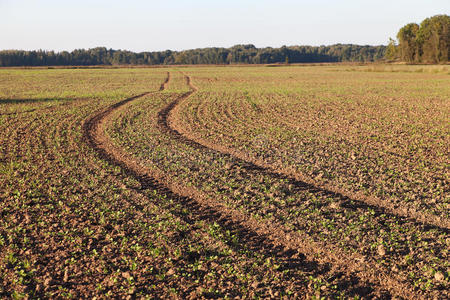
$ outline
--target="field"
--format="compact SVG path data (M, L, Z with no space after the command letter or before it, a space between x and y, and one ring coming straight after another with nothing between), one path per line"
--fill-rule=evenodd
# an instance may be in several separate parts
M0 69L0 297L13 298L212 298L364 298L449 299L450 193L449 189L450 101L450 72L448 66L342 65L304 66L130 68L106 69Z

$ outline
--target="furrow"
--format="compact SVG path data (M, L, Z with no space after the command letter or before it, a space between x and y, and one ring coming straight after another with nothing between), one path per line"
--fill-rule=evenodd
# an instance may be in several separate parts
M184 94L169 104L159 112L158 124L164 133L170 135L175 139L203 151L208 151L224 156L238 164L248 172L259 173L285 181L294 186L299 190L305 190L317 195L335 199L343 209L357 210L355 209L372 210L379 216L383 215L390 219L394 219L398 218L404 222L415 222L414 224L421 227L421 222L409 217L405 213L393 212L384 207L371 204L364 201L352 199L342 194L319 187L313 185L284 174L281 174L264 165L258 164L245 157L238 155L233 151L200 139L195 139L178 126L176 118L178 104L185 100L198 89L191 82L190 77L186 76L187 82L191 87L191 91ZM386 274L384 270L375 264L370 263L355 263L355 261L364 262L364 256L356 254L350 255L337 249L330 249L330 246L323 243L315 242L313 247L305 234L293 233L297 238L295 242L287 242L286 235L281 233L279 228L269 225L270 229L268 231L273 233L277 232L275 239L282 244L304 249L306 253L313 256L316 255L327 256L325 260L334 265L340 266L347 270L353 269L361 273L363 277L369 280L373 283L389 290L394 294L410 298L414 298L418 296L412 287L407 284L403 283L404 279L392 274ZM427 227L433 228L447 235L448 235L448 229L434 224L428 224ZM257 227L262 225L258 223ZM221 209L226 210L223 206ZM245 217L242 218L244 223Z
M126 99L93 116L83 124L83 134L86 141L99 155L103 159L114 165L120 166L128 176L134 177L140 184L142 189L153 189L166 198L172 200L190 211L195 220L202 220L212 224L216 223L227 230L234 232L250 251L259 253L268 258L275 258L288 270L297 270L316 276L327 274L333 279L338 281L340 287L347 286L349 295L376 295L380 297L389 297L389 292L379 288L375 290L355 273L348 272L330 265L327 261L323 261L311 255L305 255L305 250L311 251L311 249L298 248L298 243L291 244L282 242L279 236L285 235L282 231L270 232L272 228L262 225L231 209L225 207L199 191L173 182L168 176L154 169L145 168L133 157L111 143L105 133L105 129L113 112L124 107L128 103L151 93L141 95ZM181 95L177 100L183 99L194 93L191 91ZM170 112L171 104L162 111ZM300 291L306 287L300 285L296 287ZM303 281L301 275L298 279L293 278L299 282ZM188 223L192 223L193 219L184 219ZM163 119L159 113L158 124Z

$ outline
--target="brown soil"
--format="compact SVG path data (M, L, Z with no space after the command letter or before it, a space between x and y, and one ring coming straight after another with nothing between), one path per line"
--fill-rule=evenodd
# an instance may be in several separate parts
M171 103L170 106L167 119L168 126L173 134L184 137L184 140L192 146L215 150L223 154L229 155L235 159L246 168L252 170L257 170L274 177L287 180L291 184L300 188L305 188L313 192L329 196L339 200L339 205L347 205L350 200L359 203L357 207L374 209L379 214L385 214L397 216L410 220L419 224L425 224L443 231L449 233L450 225L450 220L434 215L422 212L407 206L399 206L372 196L368 196L358 192L352 193L324 184L320 184L302 174L300 174L293 169L277 168L260 159L254 158L247 153L212 142L196 135L192 132L190 132L180 125L181 121L177 118L179 109L177 105L180 101L176 103ZM198 90L188 77L188 82L193 93Z
M113 112L123 107L131 101L149 94L145 93L124 100L95 115L85 122L83 129L84 136L88 144L97 151L102 158L113 164L121 167L125 172L138 180L143 188L151 188L180 204L194 213L195 218L218 223L222 226L238 233L240 239L246 241L250 249L276 257L290 266L303 269L308 272L315 274L328 273L338 277L341 283L340 288L350 290L352 294L373 297L383 297L398 296L412 299L422 297L408 285L402 282L402 278L386 274L376 265L367 263L361 255L355 254L350 256L338 249L314 242L305 234L288 232L279 225L258 222L250 217L218 203L197 190L177 184L163 173L143 167L136 159L111 143L105 134L104 130ZM191 82L190 77L186 76L187 84L191 86L191 91L185 93L172 102L161 111L158 116L158 125L162 131L177 140L205 151L216 151L229 156L236 160L247 169L256 172L260 172L281 178L287 178L291 183L315 193L320 193L342 199L342 203L349 201L347 197L328 190L323 189L273 171L268 168L243 159L228 149L223 149L217 145L211 145L195 141L184 134L177 126L176 120L171 116L176 113L177 104L186 99L198 89ZM169 82L170 74L161 86L160 90L164 90ZM382 207L372 206L379 213L386 213ZM361 205L372 207L362 202Z
M444 227L438 226L442 224L440 219L430 221L427 215L410 216L409 211L386 207L384 203L372 202L368 198L360 199L351 198L341 193L311 184L289 175L285 171L273 170L271 166L259 161L255 162L252 158L242 153L205 140L200 138L194 138L192 134L185 131L183 127L178 125L176 116L179 103L185 100L198 89L191 81L190 77L186 76L187 84L191 87L191 91L187 92L160 111L158 123L162 131L176 139L200 150L216 152L226 156L244 169L251 172L260 172L278 179L283 179L299 189L306 189L313 193L338 200L338 204L345 207L352 206L365 209L373 209L377 215L397 216L401 218L411 220L419 225L423 223L448 233L448 224L444 223ZM336 248L331 249L325 244L309 241L307 236L296 233L287 233L279 227L273 224L267 224L263 232L280 243L295 248L303 250L306 255L323 257L322 263L330 263L351 273L356 271L360 277L367 281L380 286L384 289L388 290L394 295L410 298L417 297L411 288L403 284L403 278L392 274L387 275L376 265L365 262L361 255L355 254L350 256ZM258 223L255 232L262 228L262 224ZM297 236L296 240L292 240L292 236ZM239 214L232 210L231 214ZM355 200L358 204L354 204Z

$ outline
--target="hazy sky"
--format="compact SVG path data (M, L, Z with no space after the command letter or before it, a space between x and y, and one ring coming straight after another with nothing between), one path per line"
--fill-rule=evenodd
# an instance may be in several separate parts
M336 43L348 43L378 45L387 43L389 37L395 37L400 27L411 22L421 22L424 18L439 14L450 14L450 0L277 0L225 0L221 1L207 0L79 0L75 1L57 0L0 0L0 49L19 49L72 50L76 48L90 48L98 46L136 51L177 50L215 46L220 47L229 47L236 44L251 43L258 47L290 45L328 45Z

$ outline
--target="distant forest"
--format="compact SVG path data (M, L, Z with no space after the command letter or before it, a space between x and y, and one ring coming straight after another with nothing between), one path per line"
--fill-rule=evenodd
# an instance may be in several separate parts
M64 51L60 52L37 50L39 51L7 50L0 51L0 66L76 66L99 65L166 65L189 64L259 64L337 62L368 62L380 60L385 56L386 46L364 46L348 44L338 44L330 46L295 46L276 48L257 48L253 45L237 45L230 48L207 48L179 51L142 52L138 53L122 50L114 50L101 47L86 50L81 49L70 52Z

